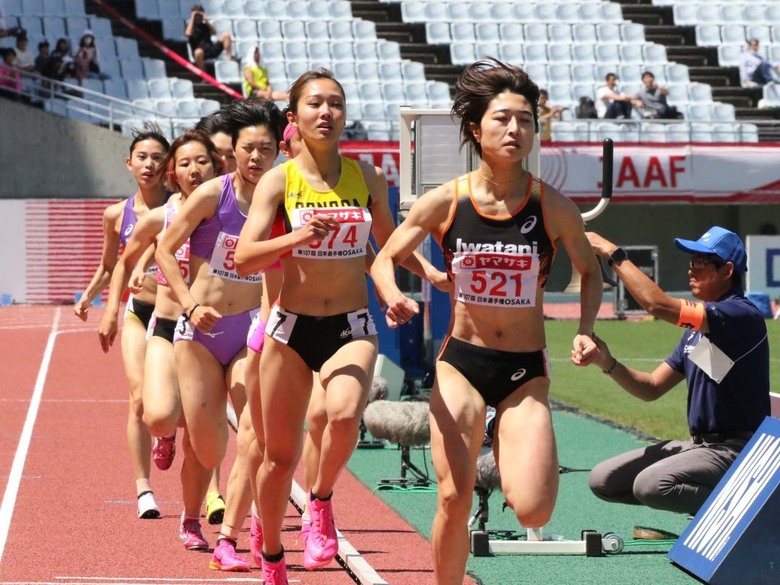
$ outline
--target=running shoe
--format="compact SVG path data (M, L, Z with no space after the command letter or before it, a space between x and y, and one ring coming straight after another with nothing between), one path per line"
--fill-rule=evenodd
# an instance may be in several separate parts
M155 437L154 440L152 450L152 457L157 468L164 471L170 468L174 459L176 451L176 435L175 433L170 437Z
M271 563L262 558L262 577L264 585L289 585L287 577L286 563L283 557L280 561Z
M312 569L326 566L335 556L338 550L338 543L332 508L332 504L330 500L325 501L313 498L309 493L309 511L311 519L311 527L305 543L303 564L306 569Z
M208 549L208 543L204 538L202 533L199 519L195 518L189 518L182 514L179 536L187 550L194 550L196 551Z
M152 491L148 490L138 495L137 512L138 519L156 519L160 517L160 511L155 499Z
M220 538L217 542L214 552L209 565L211 569L229 572L247 572L251 569L248 561L236 553L235 544L226 538Z
M206 499L206 516L207 520L210 525L218 525L222 523L226 506L223 496L217 492L210 492Z
M262 567L262 547L264 539L263 538L262 526L258 517L253 513L251 514L250 533L250 552L254 561L258 567Z

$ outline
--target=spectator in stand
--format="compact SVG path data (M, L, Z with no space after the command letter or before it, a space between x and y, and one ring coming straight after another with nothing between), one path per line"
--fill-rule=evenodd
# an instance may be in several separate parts
M232 44L232 36L227 32L220 34L218 40L213 41L211 37L217 35L217 31L209 20L201 4L194 4L185 29L186 36L196 65L201 69L205 69L205 60L210 59L215 59L221 55L224 49L228 59L233 59Z
M15 49L16 53L16 67L20 70L29 72L33 71L34 67L35 56L28 50L28 46L29 42L26 34L22 34L16 37L16 45Z
M619 79L615 73L608 73L605 77L606 84L596 90L596 107L599 118L608 119L630 119L632 111L632 96L628 94L620 92L618 88L618 83Z
M540 129L540 141L548 141L552 139L551 129L552 127L552 120L562 120L562 114L567 108L560 106L553 106L549 105L549 92L545 89L540 89L540 93L538 105L538 113Z
M0 95L13 99L19 99L21 90L21 83L20 74L16 66L16 51L12 48L7 48L2 50L0 65Z
M656 84L654 74L649 71L645 71L642 75L643 87L635 94L633 102L634 106L638 108L643 118L654 119L677 119L682 117L675 106L672 106L667 103L668 88Z
M780 82L780 77L777 72L780 72L780 64L772 62L759 53L759 41L756 37L748 40L747 49L740 56L739 68L741 85L744 87L760 87L770 83Z
M256 97L268 99L274 101L282 101L287 102L289 99L289 93L274 90L269 78L267 69L261 65L261 55L259 46L253 46L248 51L244 59L242 71L243 79L243 93L244 97Z
M70 42L65 38L59 38L56 43L55 48L52 52L52 57L51 64L56 64L57 68L53 73L53 78L65 82L72 83L73 78L80 86L83 79L83 77L71 53Z
M50 50L50 43L45 39L38 43L38 54L34 61L34 70L43 76L51 59Z
M89 29L85 29L79 43L79 47L76 56L77 67L83 78L90 78L103 80L111 78L110 76L101 72L99 64L98 54L95 44L95 38L93 32Z

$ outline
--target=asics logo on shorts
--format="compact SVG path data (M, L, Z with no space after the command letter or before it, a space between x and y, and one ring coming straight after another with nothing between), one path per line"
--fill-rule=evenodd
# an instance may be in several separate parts
M537 223L537 216L532 216L521 226L520 230L521 234L526 234L533 230Z
M352 335L352 329L351 327L346 329L341 332L340 337L342 339L346 339L351 337Z
M511 375L510 379L513 381L517 381L521 379L525 376L526 372L526 368L521 368Z

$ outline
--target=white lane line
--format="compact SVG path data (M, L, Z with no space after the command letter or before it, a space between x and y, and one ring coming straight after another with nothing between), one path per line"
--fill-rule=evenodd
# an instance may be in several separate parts
M58 331L61 309L57 306L52 323L48 339L39 370L27 415L14 458L0 509L0 564L2 563L3 553L7 540L16 499L18 492L23 470L40 404L43 391Z
M389 585L362 556L349 542L340 531L337 530L338 542L339 546L338 551L338 555L343 561L355 576L361 585ZM303 509L307 495L297 482L293 481L291 492L291 497L299 508Z

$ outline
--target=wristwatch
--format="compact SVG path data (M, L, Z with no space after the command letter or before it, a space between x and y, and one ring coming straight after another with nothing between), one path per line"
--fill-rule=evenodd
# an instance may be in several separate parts
M622 247L618 247L611 254L607 263L609 267L612 267L614 262L621 262L629 257L626 252Z

